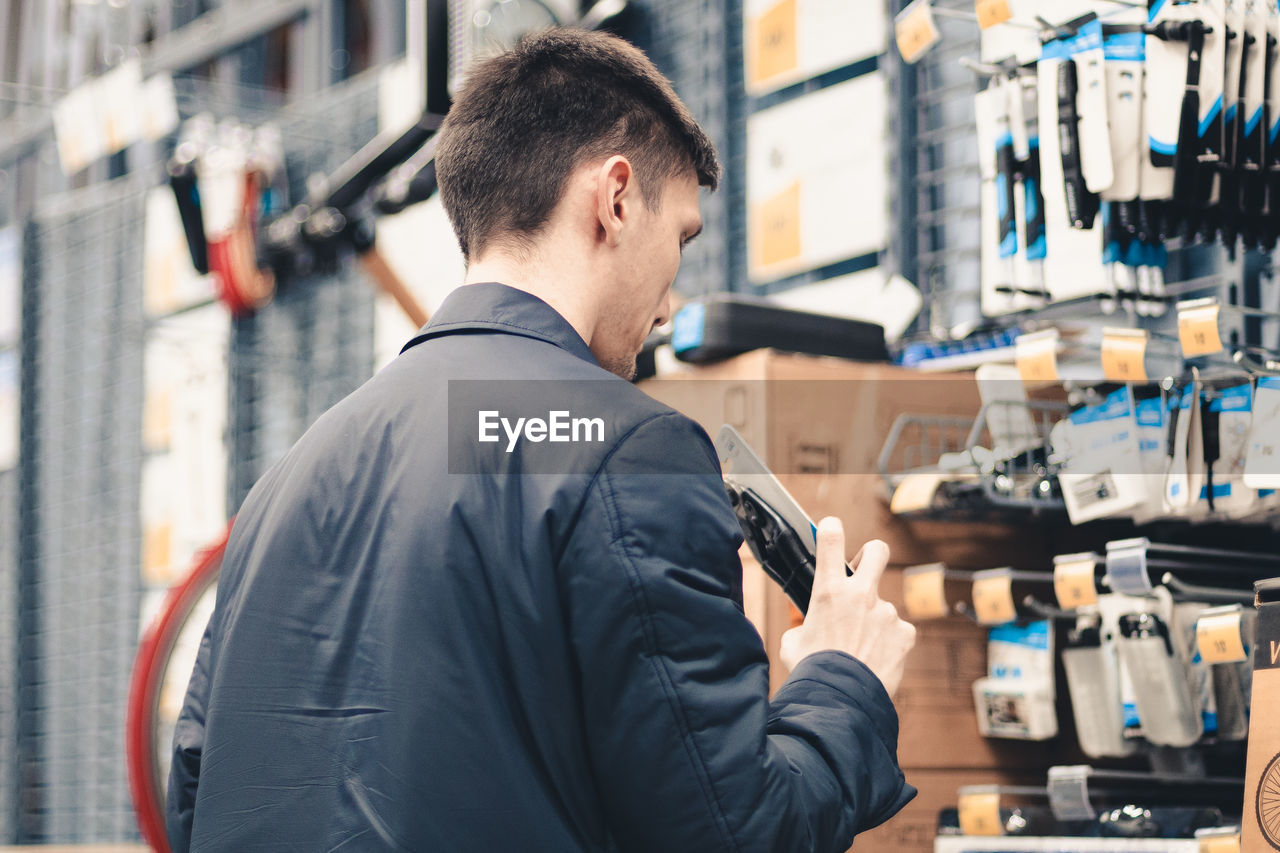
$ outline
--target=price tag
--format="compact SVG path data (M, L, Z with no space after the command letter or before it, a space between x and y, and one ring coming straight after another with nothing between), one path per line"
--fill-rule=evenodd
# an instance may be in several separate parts
M152 388L144 395L143 414L143 444L148 450L159 451L166 450L170 447L172 432L172 400L168 388Z
M1220 307L1214 298L1192 300L1179 303L1177 307L1178 319L1178 333L1184 357L1200 356L1220 352L1223 348L1218 329L1218 320Z
M934 495L943 480L943 475L936 473L913 473L907 475L896 487L890 503L890 511L895 514L901 514L926 510L931 506Z
M980 28L984 30L1008 21L1013 17L1010 0L975 0L975 10Z
M759 203L755 210L756 253L759 266L767 266L798 258L801 254L800 214L801 194L800 182L796 181L776 196Z
M1211 664L1245 662L1248 658L1241 635L1241 611L1237 606L1224 609L1213 608L1201 615L1196 624L1196 639L1201 658L1206 662Z
M1056 356L1059 339L1059 333L1055 328L1019 336L1015 342L1015 361L1020 375L1024 383L1039 383L1052 382L1058 379Z
M1060 555L1054 558L1054 588L1059 606L1063 609L1073 609L1097 604L1098 600L1095 578L1095 556L1091 553L1086 554Z
M914 619L930 619L943 618L950 615L945 596L945 566L940 563L905 568L903 575L904 600L907 614Z
M798 19L797 0L781 0L757 18L753 19L750 24L747 83L756 86L769 79L796 70L798 65L797 30Z
M895 37L900 54L906 63L915 63L936 44L941 40L941 34L934 20L929 0L914 0L895 17Z
M1145 367L1145 352L1148 341L1148 331L1138 329L1104 328L1103 339L1101 347L1101 359L1104 378L1114 382L1145 382L1147 378Z
M964 835L973 836L996 836L1004 834L1004 825L1000 815L998 790L977 787L970 789L961 789L958 795L959 822Z
M1230 833L1211 836L1200 837L1199 842L1200 853L1241 853L1241 843L1239 833Z
M150 585L164 585L172 580L169 576L171 569L173 549L172 527L168 522L144 525L143 533L142 554L143 561L142 572L143 579Z
M971 592L974 609L980 623L986 625L1002 624L1015 620L1017 615L1011 589L1012 579L1008 569L995 569L975 573Z

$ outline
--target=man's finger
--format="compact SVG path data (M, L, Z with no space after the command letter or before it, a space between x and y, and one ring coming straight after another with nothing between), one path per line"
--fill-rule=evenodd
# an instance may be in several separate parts
M817 532L816 562L813 594L826 593L834 593L837 584L846 579L844 555L844 535L842 523L838 518L829 516L819 520Z
M871 540L864 544L853 566L854 570L853 581L861 591L878 594L878 586L882 576L888 564L890 554L888 546L882 540Z

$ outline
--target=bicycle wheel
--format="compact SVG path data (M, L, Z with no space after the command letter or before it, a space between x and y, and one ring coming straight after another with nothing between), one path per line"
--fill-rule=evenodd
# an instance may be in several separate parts
M170 589L160 610L142 638L135 661L129 694L126 722L126 739L130 792L142 837L157 853L169 853L164 816L172 734L203 633L213 607L216 585L231 526L231 522L217 543L198 553L193 567L187 578Z

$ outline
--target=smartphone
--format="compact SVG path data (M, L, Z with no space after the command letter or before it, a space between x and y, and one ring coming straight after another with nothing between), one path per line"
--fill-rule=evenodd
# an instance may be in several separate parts
M804 511L734 428L726 424L719 430L714 443L722 468L726 490L748 545L768 576L780 585L785 593L802 613L807 613L816 565L817 527Z

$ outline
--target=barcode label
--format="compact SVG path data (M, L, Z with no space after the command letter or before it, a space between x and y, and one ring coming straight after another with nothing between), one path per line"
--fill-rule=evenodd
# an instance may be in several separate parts
M1115 482L1110 470L1083 477L1071 483L1070 487L1077 502L1082 510L1117 496L1117 490Z

